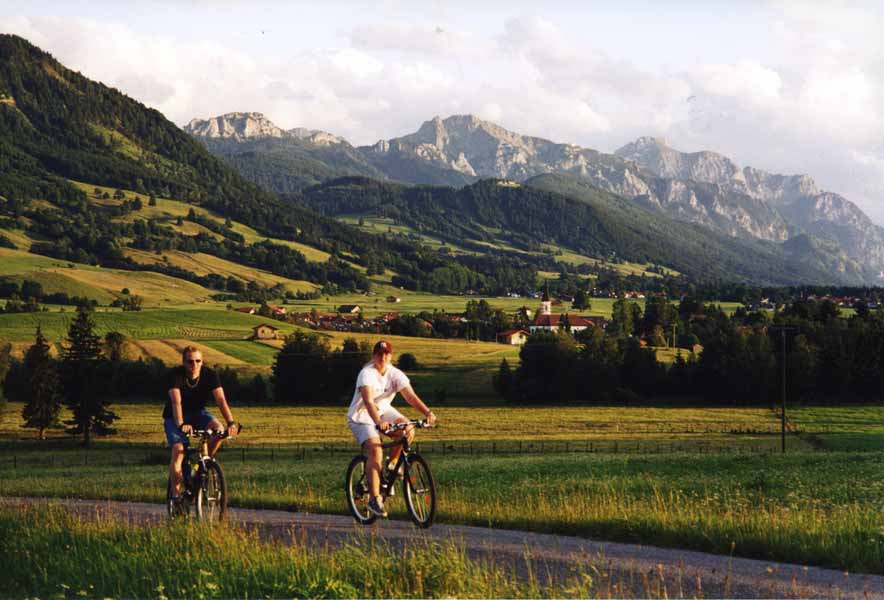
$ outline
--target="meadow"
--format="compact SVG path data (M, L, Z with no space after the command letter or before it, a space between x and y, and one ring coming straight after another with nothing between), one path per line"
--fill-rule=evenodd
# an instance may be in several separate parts
M818 452L800 436L789 436L788 454L780 455L776 415L764 409L666 407L558 407L532 408L439 406L440 428L420 432L418 446L431 463L440 490L439 521L577 535L820 565L865 572L884 573L884 539L880 534L884 519L884 485L879 478L884 458L876 452ZM342 514L346 513L341 488L345 466L356 449L344 425L344 406L334 407L235 407L236 417L247 426L242 437L231 442L220 456L229 480L233 505ZM85 452L73 440L27 441L14 419L20 406L10 405L0 432L0 496L25 495L163 501L167 453L162 447L157 404L118 404L120 434ZM401 498L390 502L393 518L407 519Z
M291 547L261 540L257 532L234 529L191 526L135 528L108 519L85 522L56 508L22 510L0 507L0 535L7 542L0 546L0 560L5 564L3 594L10 597L99 598L245 598L482 597L598 597L610 594L610 583L596 582L588 570L558 578L532 576L514 579L506 566L470 557L464 549L453 543L414 542L401 549L377 540L370 544L351 543L337 550L294 543Z

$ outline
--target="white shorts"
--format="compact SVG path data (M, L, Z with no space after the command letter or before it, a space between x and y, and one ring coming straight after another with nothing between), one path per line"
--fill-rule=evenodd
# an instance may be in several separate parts
M362 446L363 443L372 438L380 438L381 434L377 429L374 423L365 423L348 420L348 425L356 438L359 445ZM400 418L405 418L402 414L392 407L388 407L379 415L382 422L394 423Z

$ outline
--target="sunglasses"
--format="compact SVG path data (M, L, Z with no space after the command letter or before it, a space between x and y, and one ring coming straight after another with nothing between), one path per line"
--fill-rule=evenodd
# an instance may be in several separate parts
M204 362L200 359L188 359L184 361L188 364L198 364Z

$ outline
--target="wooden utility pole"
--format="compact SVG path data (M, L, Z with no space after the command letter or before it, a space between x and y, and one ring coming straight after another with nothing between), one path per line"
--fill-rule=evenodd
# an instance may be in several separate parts
M787 332L793 332L798 331L798 327L785 325L773 325L769 329L781 332L782 348L782 353L781 357L782 367L782 381L781 404L781 451L784 455L786 451L786 371L787 373L786 364L787 359L786 348Z

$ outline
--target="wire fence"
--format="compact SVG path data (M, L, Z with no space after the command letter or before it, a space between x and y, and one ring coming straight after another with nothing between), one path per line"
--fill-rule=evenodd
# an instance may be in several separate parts
M726 454L771 454L780 452L780 437L769 432L745 440L721 439L632 440L595 438L581 440L495 441L475 440L424 442L413 445L416 450L429 456L456 457L519 456L553 454L630 454L698 454L703 455ZM0 469L71 467L145 465L166 465L169 460L169 450L163 445L134 445L112 449L50 451L4 452L0 459ZM269 463L312 460L332 455L351 456L359 451L355 445L347 443L314 443L294 444L275 444L230 445L222 450L218 459L225 463ZM823 446L807 444L804 451L827 451ZM790 443L797 441L799 437L792 432L789 436Z

